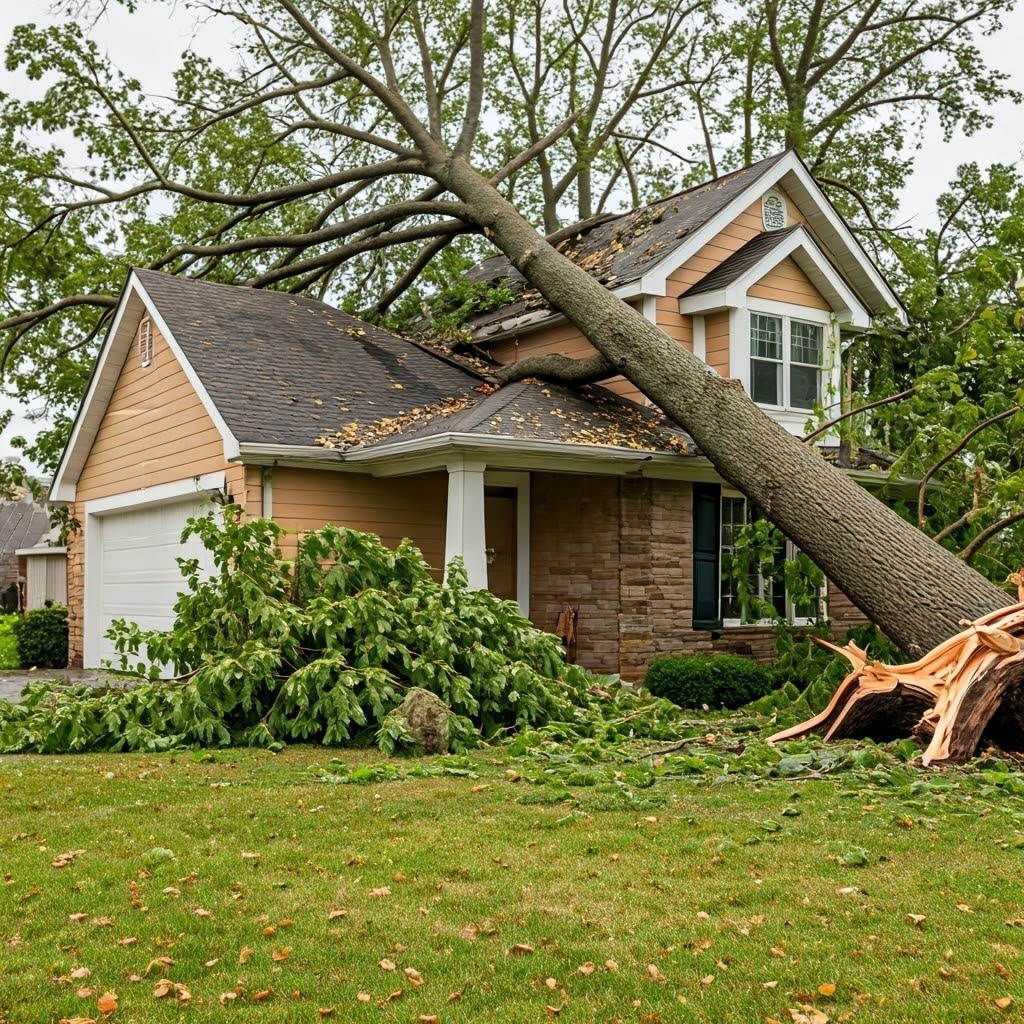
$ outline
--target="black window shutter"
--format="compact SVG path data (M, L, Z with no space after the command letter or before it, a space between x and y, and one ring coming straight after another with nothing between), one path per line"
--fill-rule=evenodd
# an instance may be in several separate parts
M720 614L720 572L721 488L719 484L694 483L693 488L693 629L716 629L722 626Z

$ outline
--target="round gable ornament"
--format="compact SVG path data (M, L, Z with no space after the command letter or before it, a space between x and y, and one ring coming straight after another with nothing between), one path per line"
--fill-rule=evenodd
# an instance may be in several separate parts
M787 226L787 207L785 198L777 190L773 189L765 193L762 198L762 221L766 231L780 230Z

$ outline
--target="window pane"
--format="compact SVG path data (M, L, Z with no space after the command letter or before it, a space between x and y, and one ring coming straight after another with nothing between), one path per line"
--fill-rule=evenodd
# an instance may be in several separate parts
M751 317L750 327L751 349L751 355L756 358L781 360L783 355L782 348L782 322L780 318L753 313Z
M781 363L768 362L756 359L751 359L751 397L757 404L776 405L781 405Z
M822 326L794 321L791 324L791 362L822 366Z
M815 405L820 404L820 370L814 367L793 365L790 369L790 405L794 408L811 410Z

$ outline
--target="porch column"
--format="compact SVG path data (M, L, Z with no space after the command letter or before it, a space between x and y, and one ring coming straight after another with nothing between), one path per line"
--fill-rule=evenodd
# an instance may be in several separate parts
M485 528L484 475L485 463L459 459L448 463L448 493L445 556L446 569L452 557L461 556L464 561L470 589L483 589L487 587L487 572Z

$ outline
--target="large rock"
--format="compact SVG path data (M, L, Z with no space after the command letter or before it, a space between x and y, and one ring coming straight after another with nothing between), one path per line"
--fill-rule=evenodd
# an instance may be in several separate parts
M410 733L426 754L440 754L447 753L449 749L449 722L450 710L438 696L423 688L413 687L408 692L398 710Z

